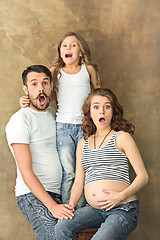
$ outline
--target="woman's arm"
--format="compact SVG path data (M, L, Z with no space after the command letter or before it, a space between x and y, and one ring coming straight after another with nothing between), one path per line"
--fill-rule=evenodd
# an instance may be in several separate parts
M136 174L136 176L131 185L122 192L121 193L122 200L123 200L133 195L146 185L149 179L145 166L139 151L134 140L129 133L123 132L122 131L117 134L117 141L116 139L117 148L125 154L128 158Z
M82 151L84 142L84 139L81 139L78 144L76 154L76 167L75 180L71 190L71 194L69 203L74 209L77 204L83 192L84 185L85 173L84 168L82 166L81 161L83 153Z
M101 87L101 82L100 84L99 76L95 69L92 65L87 65L86 67L89 74L91 83L94 89L97 88Z
M134 140L133 139L130 134L122 131L119 131L117 135L116 140L116 144L117 148L127 156L136 174L136 176L132 183L124 190L120 192L114 191L109 191L103 190L106 194L106 198L102 201L98 201L98 206L101 206L101 208L108 210L127 200L129 198L133 196L141 189L147 184L149 178L145 167L142 158L136 145Z

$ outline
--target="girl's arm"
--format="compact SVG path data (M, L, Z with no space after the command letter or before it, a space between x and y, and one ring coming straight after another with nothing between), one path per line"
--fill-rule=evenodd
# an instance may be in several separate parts
M78 144L76 154L76 167L75 180L71 190L71 194L69 203L74 209L77 204L83 192L84 185L85 173L84 168L82 166L81 161L83 153L82 151L84 142L84 139L81 139Z
M130 134L122 131L119 131L117 135L116 140L116 144L117 148L127 156L136 174L136 176L132 183L124 190L120 192L112 191L104 191L106 194L106 198L102 201L98 201L98 205L107 210L109 210L122 202L126 201L128 198L133 196L141 189L147 184L149 178L145 167L142 158L136 145L134 140L133 139Z
M91 65L87 65L86 67L90 77L91 83L94 89L97 88L101 87L101 82L100 84L99 76L97 72L93 66Z
M20 96L19 103L21 107L21 108L25 108L25 107L29 106L30 100L31 99L27 96L22 96L21 98Z

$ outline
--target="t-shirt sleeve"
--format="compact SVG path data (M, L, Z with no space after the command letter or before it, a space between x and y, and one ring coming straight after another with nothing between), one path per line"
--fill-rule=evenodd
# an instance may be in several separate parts
M28 120L25 115L24 117L22 114L16 114L12 116L8 123L6 127L6 135L8 143L11 147L12 143L20 143L29 144L30 135L30 131L28 123Z

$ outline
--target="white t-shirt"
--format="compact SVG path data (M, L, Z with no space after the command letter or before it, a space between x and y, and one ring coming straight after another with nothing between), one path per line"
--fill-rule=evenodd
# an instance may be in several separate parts
M53 108L49 108L48 111L42 112L33 110L29 107L21 109L12 115L6 127L6 134L9 146L12 153L15 159L12 147L12 143L20 143L29 144L32 157L32 165L33 171L38 178L42 184L46 191L50 191L55 193L60 194L60 190L62 177L62 170L57 151L56 144L56 132L55 115L55 111ZM26 184L24 182L21 174L17 165L17 175L15 191L16 195L17 196L29 193L30 191Z
M74 74L68 74L63 71L63 69L61 69L61 76L59 82L59 89L57 97L58 103L58 108L56 121L58 122L65 123L78 124L82 124L82 116L83 118L82 106L84 102L91 90L90 83L90 77L85 65L86 64L82 64L81 69L78 73Z

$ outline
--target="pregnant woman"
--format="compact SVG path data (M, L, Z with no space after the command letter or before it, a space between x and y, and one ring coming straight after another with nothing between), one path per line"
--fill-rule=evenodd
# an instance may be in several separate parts
M136 228L138 219L139 207L139 202L135 194L148 182L148 176L143 161L136 145L130 134L134 132L134 126L123 118L123 110L116 97L111 90L103 88L99 88L90 93L83 106L83 124L84 138L79 141L77 151L76 176L71 192L69 205L74 209L79 200L84 189L87 205L84 207L75 211L73 219L67 219L60 220L56 227L56 240L74 240L78 231L81 229L99 227L92 240L103 240L126 239L129 234ZM132 183L129 178L129 172L128 161L132 166L136 175Z

